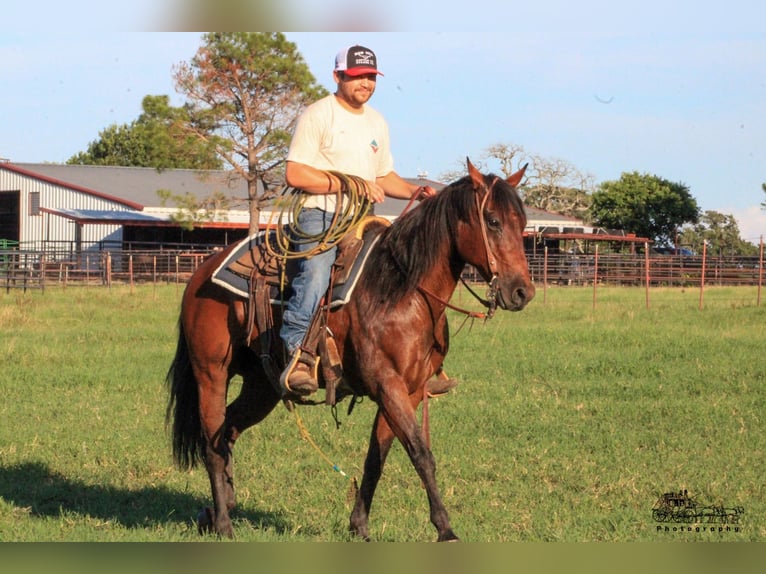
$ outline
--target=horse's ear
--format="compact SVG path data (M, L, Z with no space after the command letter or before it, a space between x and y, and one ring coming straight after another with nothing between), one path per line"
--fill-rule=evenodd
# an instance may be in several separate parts
M476 168L471 162L469 158L466 158L467 164L468 172L472 180L474 189L480 189L485 186L484 177Z
M513 174L506 179L506 182L514 188L518 187L523 177L528 166L528 162L526 164Z

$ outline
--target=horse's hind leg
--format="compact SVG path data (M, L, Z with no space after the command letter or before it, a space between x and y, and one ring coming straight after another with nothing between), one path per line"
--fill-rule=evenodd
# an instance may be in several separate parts
M197 372L196 376L199 384L200 398L199 404L201 425L206 445L204 460L211 487L214 508L212 514L206 508L199 518L199 527L201 531L210 530L223 536L233 537L233 530L229 514L230 505L234 499L231 455L226 427L226 382L228 375L224 368L203 372Z
M280 398L273 386L268 380L262 369L252 369L250 372L243 374L243 382L241 390L237 398L227 407L226 416L227 439L229 454L233 449L234 445L239 436L248 428L262 421L274 408L279 403ZM233 482L233 459L229 455L226 467L226 474L230 480L230 497L226 503L230 511L235 505L235 494Z
M200 417L206 444L205 461L213 498L213 509L203 509L198 518L199 531L211 531L223 536L233 537L233 530L230 514L236 503L232 449L238 437L249 427L259 422L271 412L280 398L262 371L258 369L250 369L243 374L243 384L239 396L226 408L226 383L230 375L222 366L196 373L200 391Z
M355 505L350 518L350 531L366 540L369 540L368 523L369 514L375 490L379 481L385 461L393 441L394 435L390 427L382 415L379 409L373 427L368 450L364 466L364 471L360 489L357 495Z

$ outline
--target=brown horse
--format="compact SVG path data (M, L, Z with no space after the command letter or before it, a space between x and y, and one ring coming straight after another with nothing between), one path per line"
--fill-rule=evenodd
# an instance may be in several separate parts
M403 445L427 492L431 517L440 541L457 539L437 487L434 459L416 415L427 381L440 368L449 348L446 308L466 264L473 265L490 285L490 301L503 310L520 311L535 296L521 240L526 221L523 205L515 190L525 168L506 179L481 173L468 161L469 174L421 203L386 228L372 253L348 303L329 313L328 326L335 337L342 362L344 380L361 395L367 395L378 405L360 487L350 519L350 531L367 540L368 517L375 490L394 437ZM174 459L184 469L203 461L210 479L214 508L201 512L200 528L226 536L234 535L229 513L235 504L232 449L240 434L266 417L281 400L256 353L247 346L245 301L211 282L211 275L229 250L208 259L191 278L182 300L177 352L168 374L169 391L168 421L172 421ZM237 373L244 379L239 396L227 407L228 382Z

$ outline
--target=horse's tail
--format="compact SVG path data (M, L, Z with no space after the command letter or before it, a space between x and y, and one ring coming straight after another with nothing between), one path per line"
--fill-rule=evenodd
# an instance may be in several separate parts
M194 376L191 364L188 347L182 323L179 321L179 336L175 356L167 374L166 379L170 396L166 412L166 425L172 424L172 449L175 462L181 469L191 469L200 461L204 460L204 441L199 413L199 392L197 382Z

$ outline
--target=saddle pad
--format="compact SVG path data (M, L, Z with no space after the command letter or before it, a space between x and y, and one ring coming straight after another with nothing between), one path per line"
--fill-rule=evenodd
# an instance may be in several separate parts
M276 233L272 230L258 232L242 240L221 263L213 273L211 278L212 282L245 299L249 299L251 295L249 274L242 272L242 259L250 257L254 260L259 257L264 245L266 233ZM342 283L333 285L330 307L335 308L341 306L349 301L361 272L374 246L380 237L380 229L372 229L363 234L363 245L352 265L347 278ZM277 304L284 301L276 286L272 286L271 303ZM292 276L288 273L287 282L289 287ZM274 237L269 240L274 244ZM293 266L288 266L289 271Z
M272 244L275 243L275 231L271 230L256 233L242 240L222 262L214 272L211 278L212 282L246 299L250 299L249 275L245 275L234 270L238 267L238 262L250 253L255 257L264 244L266 233L272 233Z

